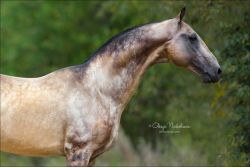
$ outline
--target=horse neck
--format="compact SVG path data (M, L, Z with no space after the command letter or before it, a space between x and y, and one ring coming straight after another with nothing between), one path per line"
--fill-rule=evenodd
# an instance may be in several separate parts
M155 63L165 61L165 54L160 54L163 50L162 45L166 42L166 38L159 39L149 38L147 34L142 34L146 32L140 32L139 35L135 33L131 40L123 41L117 41L120 43L110 44L112 46L107 46L98 53L97 54L92 61L87 71L89 82L99 94L106 97L111 99L121 106L122 110L128 102L132 96L134 91L137 87L143 75L150 66ZM131 33L126 35L132 35Z

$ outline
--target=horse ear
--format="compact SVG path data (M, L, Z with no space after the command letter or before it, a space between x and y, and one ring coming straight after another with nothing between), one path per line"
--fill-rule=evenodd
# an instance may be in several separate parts
M184 16L186 12L186 7L183 7L177 17L179 23L181 23Z

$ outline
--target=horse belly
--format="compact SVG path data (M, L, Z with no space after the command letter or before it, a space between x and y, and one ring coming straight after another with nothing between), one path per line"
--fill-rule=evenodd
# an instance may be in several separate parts
M64 131L63 122L55 118L48 119L47 115L38 114L40 118L39 118L32 113L26 113L26 115L5 114L1 119L1 150L17 154L37 156L42 155L63 155L64 135ZM41 120L42 117L45 117L45 120Z
M7 92L6 90L1 89L1 150L7 152L23 155L37 156L54 155L60 155L64 154L64 139L65 117L64 112L58 103L59 100L54 99L52 102L51 97L56 97L52 95L36 94L33 92L22 92L12 87L12 90Z

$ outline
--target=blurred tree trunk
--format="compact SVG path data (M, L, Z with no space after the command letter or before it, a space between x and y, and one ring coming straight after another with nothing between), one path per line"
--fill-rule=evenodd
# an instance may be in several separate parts
M140 163L140 159L135 149L131 143L130 139L128 138L124 132L124 131L121 127L119 130L119 134L117 142L118 149L119 148L124 156L125 157L123 157L126 162L128 162L128 165L139 165Z
M129 163L127 165L135 166L144 164L143 165L151 167L152 166L157 166L157 156L159 156L152 148L150 144L145 142L146 141L140 141L139 148L138 146L139 151L136 151L136 150L133 146L130 140L126 135L124 132L123 128L120 128L119 133L118 139L117 143L118 147L124 156L123 158L124 160L125 161Z

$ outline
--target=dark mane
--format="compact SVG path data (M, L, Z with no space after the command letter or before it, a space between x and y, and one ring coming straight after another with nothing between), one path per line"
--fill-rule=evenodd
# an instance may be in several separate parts
M107 51L112 52L117 52L124 48L124 44L130 43L131 44L137 40L139 39L143 32L143 30L139 28L153 23L146 23L148 24L144 24L132 27L125 30L115 35L107 41L99 48L86 60L83 63L79 65L68 67L69 69L75 73L81 74L78 76L84 76L85 72L89 65L92 61L103 53Z
M82 75L83 77L84 73L91 62L96 58L103 55L101 54L107 51L108 51L111 53L115 52L117 53L122 50L124 49L125 44L127 44L131 45L136 41L141 40L142 34L143 36L144 31L141 27L156 23L157 22L150 22L152 23L148 23L139 25L126 29L123 31L114 36L107 41L99 48L86 60L82 63L82 64L70 67L70 69L76 73L81 73L81 77Z
M124 45L129 43L130 44L131 44L137 40L140 40L143 33L143 30L139 28L155 23L156 22L150 22L152 23L148 23L139 25L126 29L123 31L115 35L107 41L99 48L86 60L81 64L81 68L82 67L88 66L89 63L97 57L103 55L101 54L105 52L108 51L111 53L114 52L118 52L124 49Z
M143 25L138 25L140 26L129 27L131 28L126 29L123 31L117 34L112 37L107 41L99 48L95 51L93 55L95 55L101 53L105 51L108 45L113 44L119 42L117 43L122 43L127 40L128 40L127 34L130 33L136 34L137 31L135 30L138 28L142 26Z
M148 24L144 24L132 27L125 30L119 33L111 38L107 41L98 49L91 55L94 56L95 56L100 54L108 50L111 52L116 51L122 49L124 44L130 43L130 44L134 41L140 39L141 35L143 34L143 30L141 29L140 28L144 26L152 24L153 23L146 23Z

